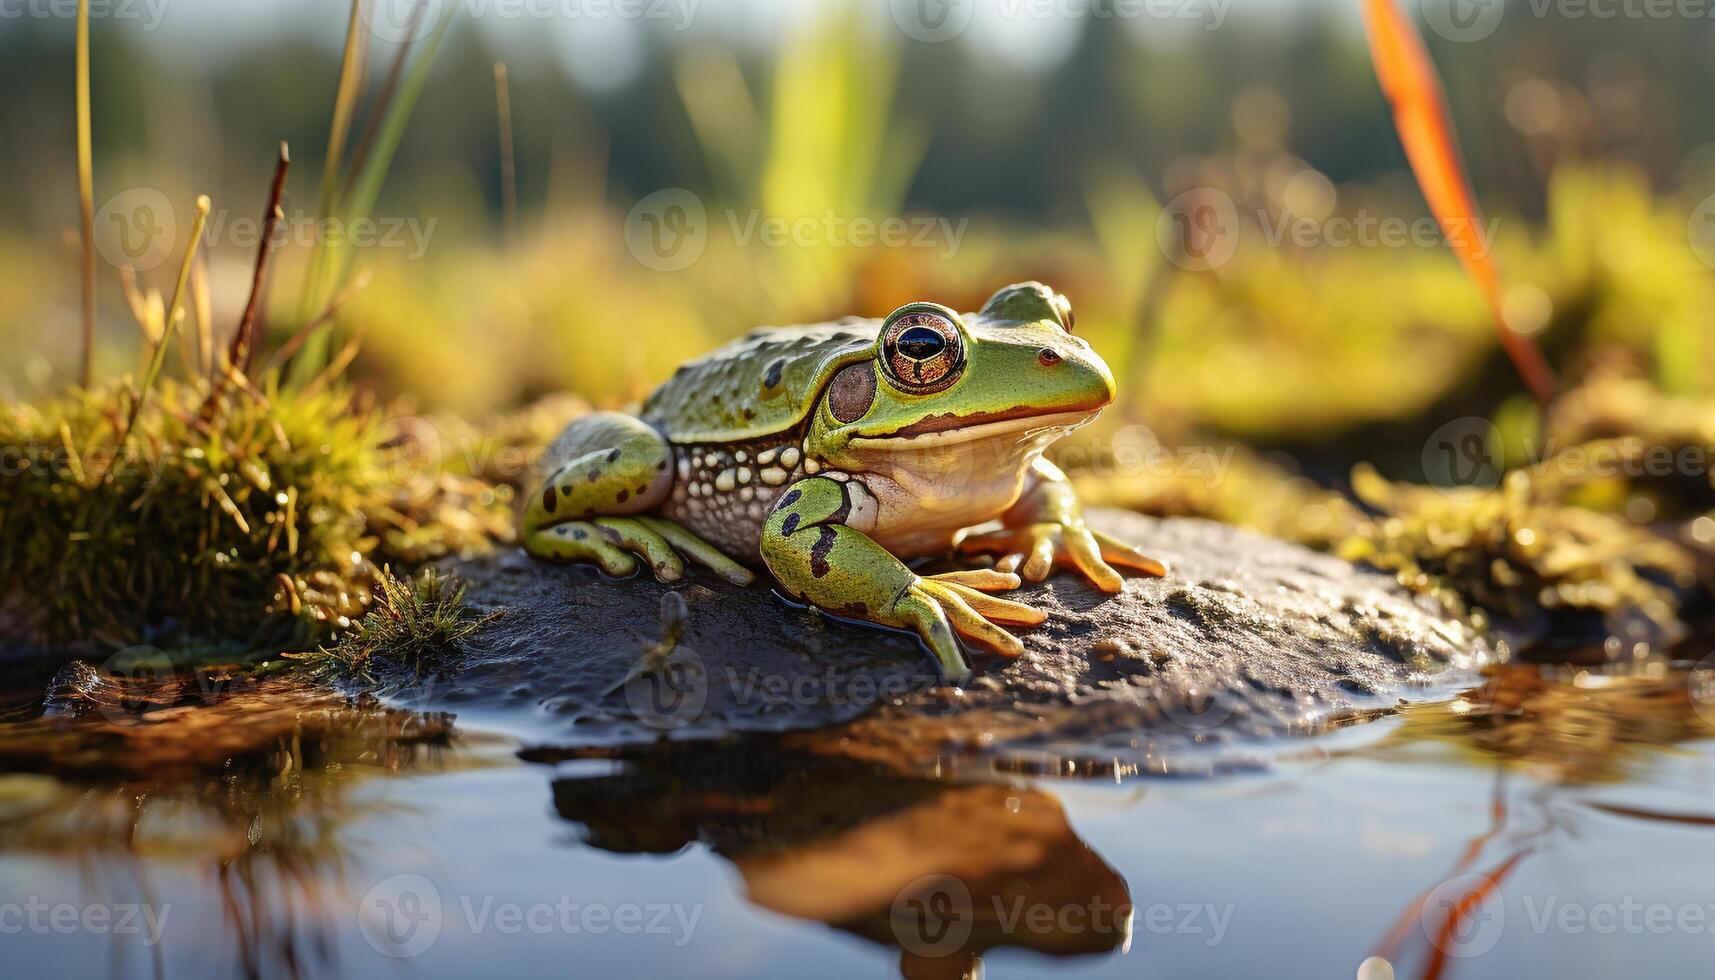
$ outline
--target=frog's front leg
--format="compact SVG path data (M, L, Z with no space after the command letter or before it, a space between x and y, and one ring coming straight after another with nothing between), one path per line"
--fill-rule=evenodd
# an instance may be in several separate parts
M949 680L960 681L969 675L954 632L1005 655L1016 656L1024 649L1017 639L994 624L1034 625L1043 621L1046 615L1019 604L988 595L982 590L1004 590L1018 586L1017 576L991 571L964 572L932 577L918 576L863 531L875 514L875 503L861 483L816 476L794 484L780 498L764 524L760 545L761 556L774 576L790 594L836 615L914 631L927 643Z
M620 413L605 412L588 415L572 422L549 450L556 468L526 504L522 541L528 553L546 560L591 562L620 577L636 570L635 556L645 558L656 578L664 582L679 579L685 570L679 553L698 560L729 581L745 585L754 579L751 573L681 526L663 518L647 515L664 501L673 485L672 446L661 434L637 418Z
M1123 589L1123 581L1115 565L1158 577L1166 575L1166 567L1121 541L1087 527L1071 484L1057 466L1038 458L1027 473L1025 488L1019 500L1002 517L1002 530L968 535L958 544L963 553L1001 555L996 567L1003 571L1019 570L1025 579L1035 582L1043 581L1056 565L1074 568L1104 592L1117 593Z

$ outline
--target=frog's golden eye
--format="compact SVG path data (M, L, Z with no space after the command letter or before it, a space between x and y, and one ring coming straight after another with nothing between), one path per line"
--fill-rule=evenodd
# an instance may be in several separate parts
M915 394L925 394L942 390L954 383L963 369L964 355L963 338L950 310L933 304L921 303L906 306L894 312L888 319L882 331L882 363L888 379L899 388Z

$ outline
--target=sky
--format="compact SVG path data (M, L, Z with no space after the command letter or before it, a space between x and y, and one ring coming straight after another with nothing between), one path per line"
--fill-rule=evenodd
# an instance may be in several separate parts
M688 40L714 39L745 47L772 47L788 36L794 22L828 6L811 0L424 0L436 14L452 10L502 48L545 45L575 78L591 88L620 88L644 68L645 31ZM1288 30L1293 20L1311 8L1350 7L1355 13L1357 0L863 0L863 7L884 26L939 44L951 24L960 27L947 42L987 50L1024 72L1055 68L1073 50L1081 18L1104 17L1135 33L1146 43L1171 43L1185 33L1215 30L1233 18L1269 22ZM313 38L337 49L349 6L342 0L92 0L98 18L104 5L115 25L147 31L153 42L173 48L173 60L186 71L238 57L252 44L287 35ZM391 40L408 32L411 0L370 0L376 34ZM0 29L18 16L51 16L76 0L0 0Z

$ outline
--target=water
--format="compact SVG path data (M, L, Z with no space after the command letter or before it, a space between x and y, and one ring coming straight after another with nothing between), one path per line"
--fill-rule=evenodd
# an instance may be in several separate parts
M1280 743L1268 768L1213 778L946 781L842 758L826 742L762 742L656 751L641 757L523 762L505 732L404 727L371 705L363 734L319 699L286 704L307 721L303 731L263 733L244 763L144 782L101 765L194 721L200 708L57 749L69 761L31 766L22 747L45 723L15 708L0 749L9 770L56 768L63 778L21 772L0 779L0 972L15 976L726 977L1038 976L1351 978L1363 977L1703 976L1714 953L1715 713L1686 675L1649 664L1623 679L1528 665L1503 668L1475 693L1320 737ZM245 724L223 717L228 739Z

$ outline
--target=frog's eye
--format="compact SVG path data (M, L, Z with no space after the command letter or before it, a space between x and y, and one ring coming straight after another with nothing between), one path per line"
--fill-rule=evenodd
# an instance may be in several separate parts
M950 310L931 304L913 304L896 311L888 319L882 333L882 360L886 375L897 387L915 394L924 394L942 390L956 381L963 367L963 339Z

